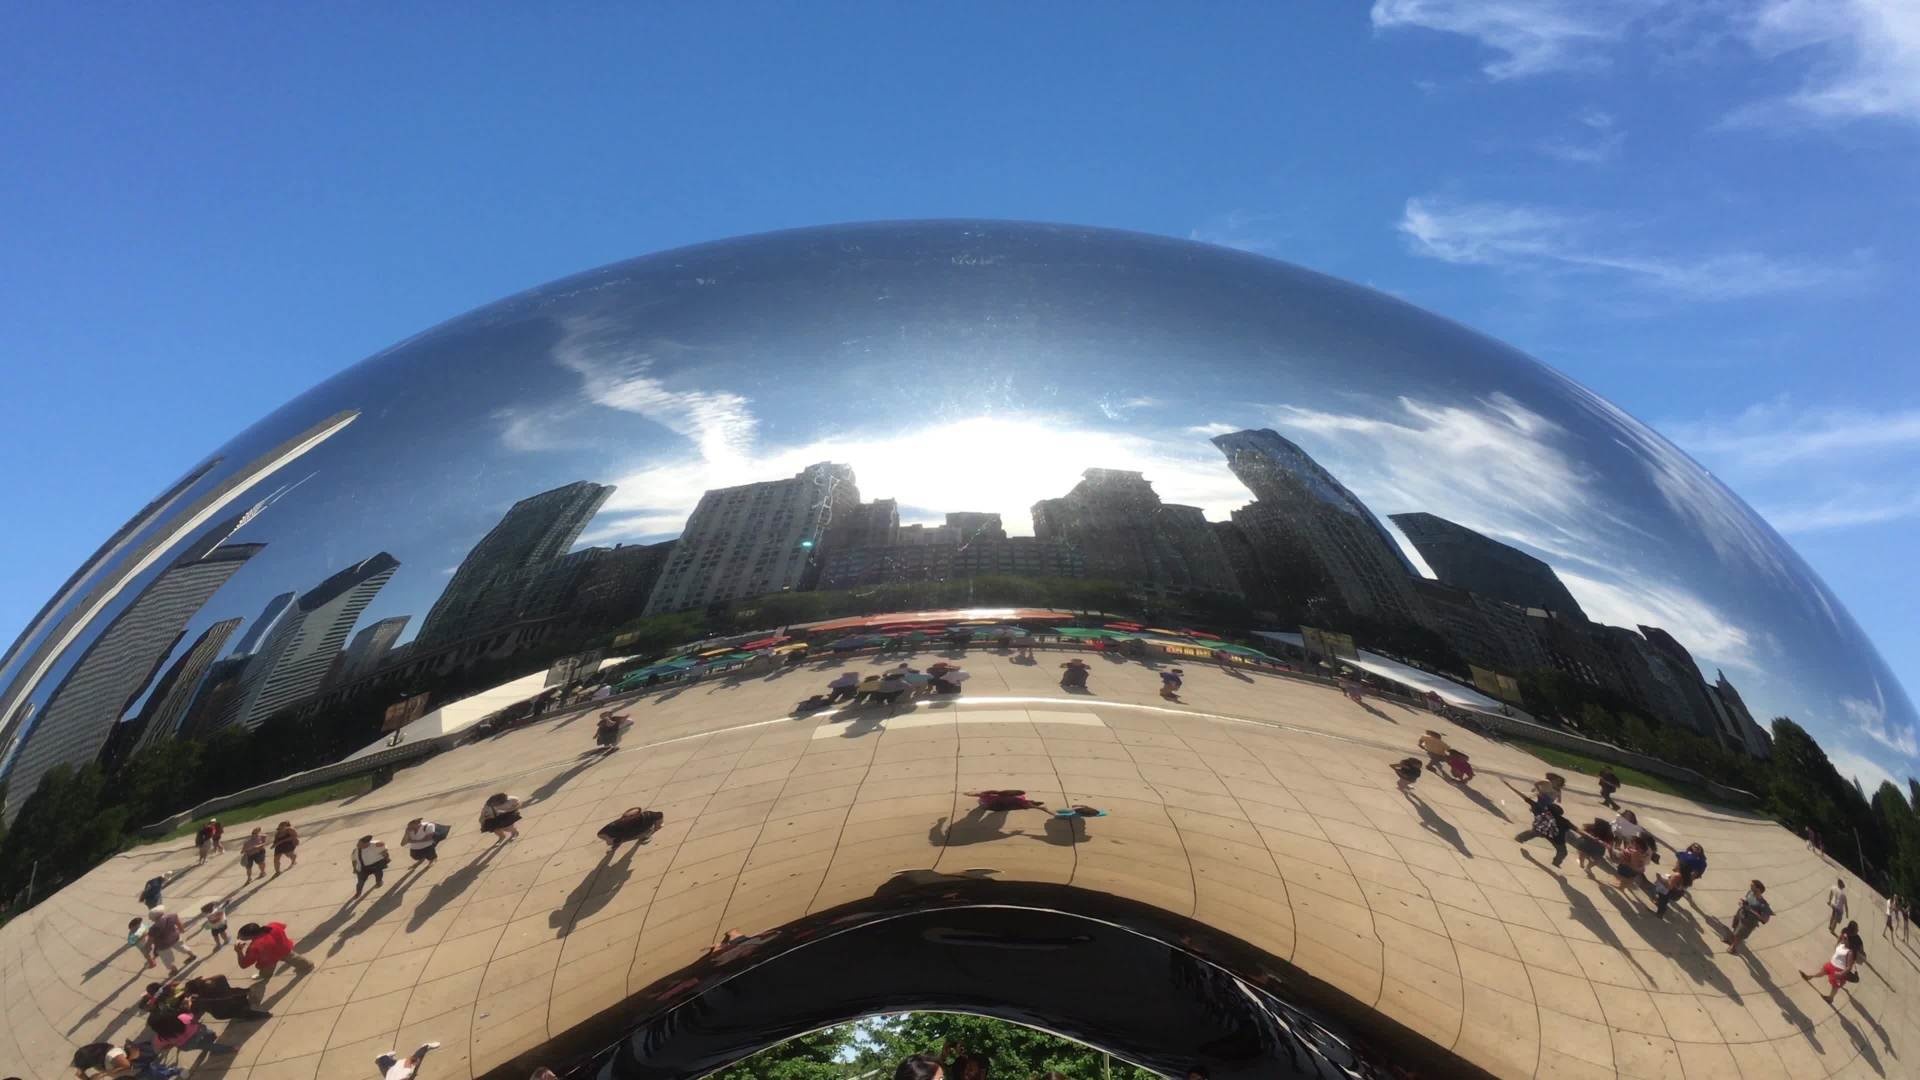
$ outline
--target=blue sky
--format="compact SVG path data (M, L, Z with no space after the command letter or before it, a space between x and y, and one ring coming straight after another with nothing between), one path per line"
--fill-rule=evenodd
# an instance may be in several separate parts
M0 582L0 636L10 636L103 536L215 444L339 368L446 317L557 276L650 250L766 229L844 220L936 216L1009 217L1123 227L1238 246L1369 284L1508 340L1587 384L1680 442L1780 528L1845 601L1910 689L1920 684L1909 535L1920 518L1920 316L1912 305L1920 224L1920 11L1894 0L1611 2L1384 0L1368 4L1108 9L1098 19L1017 8L915 9L838 5L818 20L799 9L594 11L551 17L495 6L444 18L425 8L344 19L220 8L91 12L47 6L13 12L0 55L0 310L9 392L0 402L0 495L28 525L10 530ZM1841 764L1872 782L1876 762L1851 752ZM1880 740L1912 758L1911 732Z

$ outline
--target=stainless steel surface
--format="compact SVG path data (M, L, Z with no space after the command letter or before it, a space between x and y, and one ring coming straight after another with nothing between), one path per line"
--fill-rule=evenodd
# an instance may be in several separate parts
M1755 725L1784 714L1843 746L1861 724L1911 728L1914 707L1843 607L1791 548L1740 499L1658 434L1581 386L1504 345L1375 292L1249 254L1167 239L1080 228L979 221L838 226L737 239L637 258L511 297L405 340L302 395L218 449L99 551L8 653L1 679L10 815L43 771L159 739L277 721L313 729L314 766L381 738L383 710L404 696L483 688L589 648L619 655L616 635L681 610L753 630L871 610L874 596L933 606L1095 607L1179 629L1351 630L1363 648L1386 639L1443 642L1457 675L1552 666L1607 685L1654 716L1747 752L1765 752Z

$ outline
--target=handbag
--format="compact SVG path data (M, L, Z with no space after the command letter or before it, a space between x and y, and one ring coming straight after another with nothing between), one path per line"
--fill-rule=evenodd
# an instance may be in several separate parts
M1849 983L1856 983L1860 981L1860 977L1857 971L1853 970L1848 970L1845 980Z
M450 833L450 826L445 824L436 824L433 832L434 838L436 843L445 840Z

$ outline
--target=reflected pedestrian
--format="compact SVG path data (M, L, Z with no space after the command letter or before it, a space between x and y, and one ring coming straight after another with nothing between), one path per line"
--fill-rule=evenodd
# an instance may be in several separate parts
M1461 783L1468 783L1472 781L1476 774L1468 755L1457 748L1450 748L1448 759L1448 764L1452 779Z
M98 1042L76 1048L70 1061L80 1080L92 1080L91 1070L98 1070L103 1077L115 1078L133 1075L136 1067L136 1062L128 1047L123 1047L107 1042Z
M601 713L596 723L595 732L595 743L601 750L610 753L618 749L621 737L628 723L628 715L614 710L608 710Z
M439 1048L441 1044L436 1041L430 1041L422 1044L410 1055L404 1058L398 1057L393 1050L380 1055L375 1060L376 1069L382 1080L412 1080L417 1076L420 1065L430 1051Z
M1417 745L1428 757L1425 769L1440 776L1442 764L1446 762L1452 752L1452 748L1448 744L1440 732L1428 729L1418 741Z
M633 807L626 810L617 818L603 826L597 833L597 837L609 845L609 854L621 844L630 840L645 843L664 821L664 815L658 811L650 811L640 807Z
M1742 898L1731 920L1731 932L1722 938L1730 954L1737 953L1740 946L1755 928L1771 920L1773 911L1765 899L1766 885L1757 879L1750 882L1750 889Z
M1397 790L1404 795L1412 796L1412 787L1420 778L1423 769L1418 758L1406 757L1390 767L1397 777Z
M1858 954L1854 946L1858 941L1857 935L1843 935L1837 941L1831 958L1815 973L1800 972L1802 979L1810 982L1823 974L1829 985L1829 990L1822 999L1831 1005L1839 991L1850 982L1859 980L1854 970L1857 962Z
M171 1012L157 1010L149 1015L148 1026L155 1034L154 1047L161 1052L172 1050L181 1053L194 1050L221 1055L235 1053L235 1047L219 1043L213 1031L200 1023L191 1012Z
M429 869L437 859L437 845L450 831L446 827L422 818L415 818L408 823L403 832L403 844L416 866L423 864Z
M199 856L198 864L204 864L209 857L224 850L221 840L223 829L217 819L211 819L196 833L196 845Z
M1830 910L1828 931L1831 935L1847 916L1849 907L1844 879L1836 879L1835 885L1830 889L1827 898L1827 904Z
M177 974L179 967L176 958L185 963L197 962L197 954L182 945L181 940L184 934L184 925L179 917L159 905L148 911L149 923L146 934L149 960L147 966L152 968L157 960L165 964L169 976Z
M1183 671L1178 668L1171 668L1160 672L1161 685L1160 690L1160 696L1164 699L1179 702L1178 694L1183 684Z
M480 815L480 828L482 832L494 835L497 843L504 843L518 838L517 822L521 819L520 808L522 800L503 792L490 795L483 805Z
M262 879L266 878L265 860L269 840L260 827L254 827L241 845L241 862L246 874L246 883L251 883L254 879L254 870L258 870Z
M1530 828L1516 835L1514 840L1523 844L1537 837L1548 839L1556 853L1551 864L1557 867L1563 863L1567 853L1567 834L1573 827L1557 802L1543 795L1535 799L1531 806L1533 817Z
M249 994L254 1002L262 1001L268 981L283 963L301 976L311 975L316 966L313 962L295 953L296 942L287 934L285 923L269 922L265 924L248 923L238 928L236 935L239 939L234 948L240 968L255 968L256 978Z
M353 898L358 899L362 894L368 879L372 877L375 887L383 887L384 871L390 863L390 856L383 842L378 841L371 835L365 835L358 840L350 858L350 865L356 877L356 888Z
M990 811L1007 811L1029 809L1045 809L1045 803L1027 798L1025 790L1010 790L990 789L976 792L965 792L965 796L975 798L979 808Z
M202 919L215 947L221 947L228 944L228 931L226 919L226 904L222 901L208 901L201 906Z
M1613 793L1619 789L1621 782L1610 766L1603 766L1597 776L1602 804L1610 808L1618 810L1618 806L1613 799Z
M286 860L288 866L298 865L296 852L300 839L296 829L290 821L282 821L276 828L272 844L274 868L274 876L278 876L282 870L282 858Z
M136 896L143 908L151 908L162 905L163 899L162 893L166 882L166 875L158 875L147 880Z
M1087 689L1090 669L1083 659L1075 657L1059 666L1064 670L1059 683L1063 688L1074 689Z
M942 695L960 694L962 685L969 676L967 672L956 666L949 665L936 674L930 668L929 673L935 693Z

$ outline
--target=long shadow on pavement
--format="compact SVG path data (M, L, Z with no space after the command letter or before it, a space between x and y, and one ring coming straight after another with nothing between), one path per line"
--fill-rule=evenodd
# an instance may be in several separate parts
M616 861L611 847L584 877L580 883L549 916L549 925L556 930L556 937L565 938L579 921L602 909L623 888L632 876L632 859L640 844L634 842Z
M505 844L497 842L482 851L478 857L433 885L412 913L405 928L408 933L415 932L449 903L475 884Z

